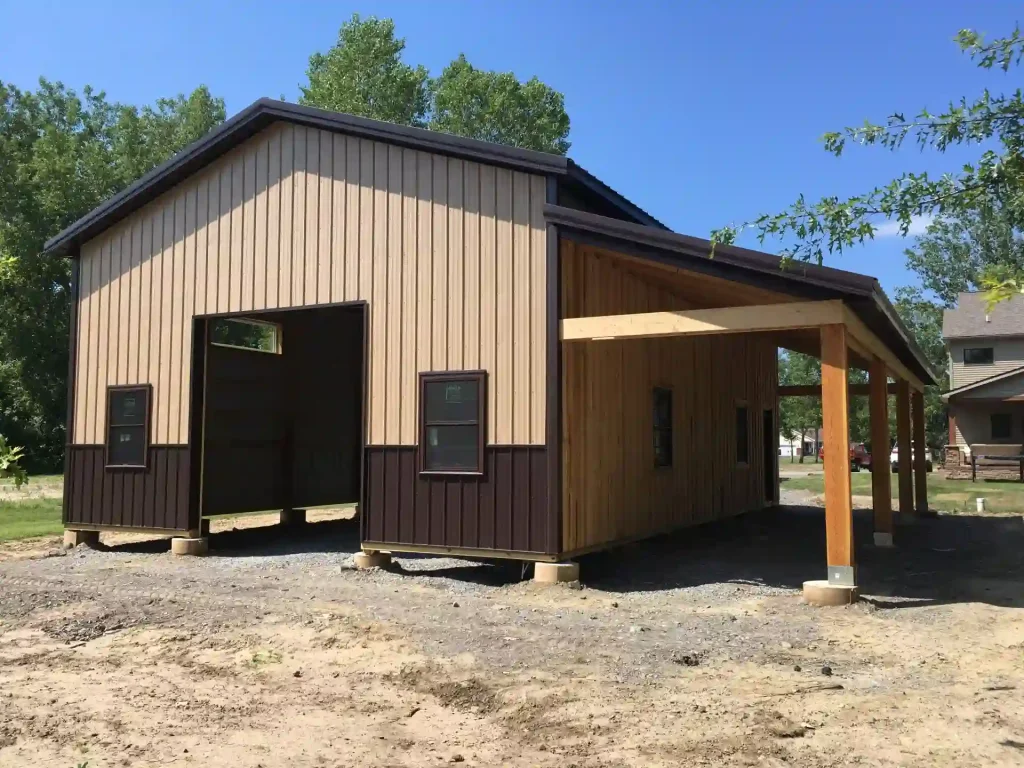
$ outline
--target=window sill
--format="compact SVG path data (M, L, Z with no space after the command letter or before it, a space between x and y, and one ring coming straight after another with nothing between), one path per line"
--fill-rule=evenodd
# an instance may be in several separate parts
M139 465L131 464L106 464L105 467L106 470L119 469L117 470L127 469L144 470L148 468L148 465L144 464Z
M440 477L447 476L470 477L484 477L484 472L476 470L420 470L419 475L424 476L431 476Z

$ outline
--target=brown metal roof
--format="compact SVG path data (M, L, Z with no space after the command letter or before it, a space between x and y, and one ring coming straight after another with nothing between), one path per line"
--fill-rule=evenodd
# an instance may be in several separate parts
M995 305L991 310L987 310L985 294L977 292L963 292L959 294L956 308L943 310L943 338L950 339L1024 335L1024 295L1014 295L1008 300Z
M937 384L936 376L913 336L905 327L875 278L861 274L800 262L786 261L775 255L733 246L718 246L712 259L710 241L583 212L555 205L546 205L544 211L548 221L573 234L574 239L604 247L627 247L630 254L734 281L755 285L797 297L815 300L839 299L844 301L877 336L926 384Z

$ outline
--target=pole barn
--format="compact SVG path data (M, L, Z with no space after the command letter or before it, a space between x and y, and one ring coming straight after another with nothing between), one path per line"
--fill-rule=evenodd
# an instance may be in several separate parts
M678 235L567 158L261 99L50 240L44 250L72 260L73 300L64 519L70 541L93 541L101 530L139 530L175 536L175 552L205 552L205 520L228 513L275 509L295 522L312 506L358 502L364 565L384 562L394 550L535 561L539 579L574 578L573 556L778 503L777 348L785 347L821 357L826 455L827 582L851 592L856 587L848 451L847 376L850 366L871 370L872 409L883 408L890 377L898 390L900 458L909 457L911 402L935 377L873 277L803 264L781 265L777 256L720 246L712 259L708 241ZM901 511L913 512L910 458L900 474ZM882 513L877 522L891 534L891 515ZM927 510L918 479L918 509Z

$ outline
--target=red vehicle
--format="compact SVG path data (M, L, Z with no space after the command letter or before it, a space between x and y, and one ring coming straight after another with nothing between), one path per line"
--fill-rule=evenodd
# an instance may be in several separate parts
M871 454L869 448L863 443L850 443L849 451L850 455L851 470L855 472L860 471L863 467L871 471ZM819 449L818 456L819 460L824 462L824 444Z

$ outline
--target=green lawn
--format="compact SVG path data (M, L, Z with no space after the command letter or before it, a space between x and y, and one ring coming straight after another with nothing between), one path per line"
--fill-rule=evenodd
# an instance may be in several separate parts
M61 535L63 528L61 521L61 500L57 498L28 498L26 499L0 501L0 542L35 537Z
M1014 481L980 481L973 483L969 480L945 480L936 473L928 473L928 499L930 507L943 511L976 511L976 497L985 497L988 512L1024 514L1024 484ZM822 473L808 476L781 478L781 488L793 490L807 490L817 493L824 493L824 482ZM853 495L871 496L871 472L863 471L851 474ZM890 475L894 498L898 492L897 475Z

